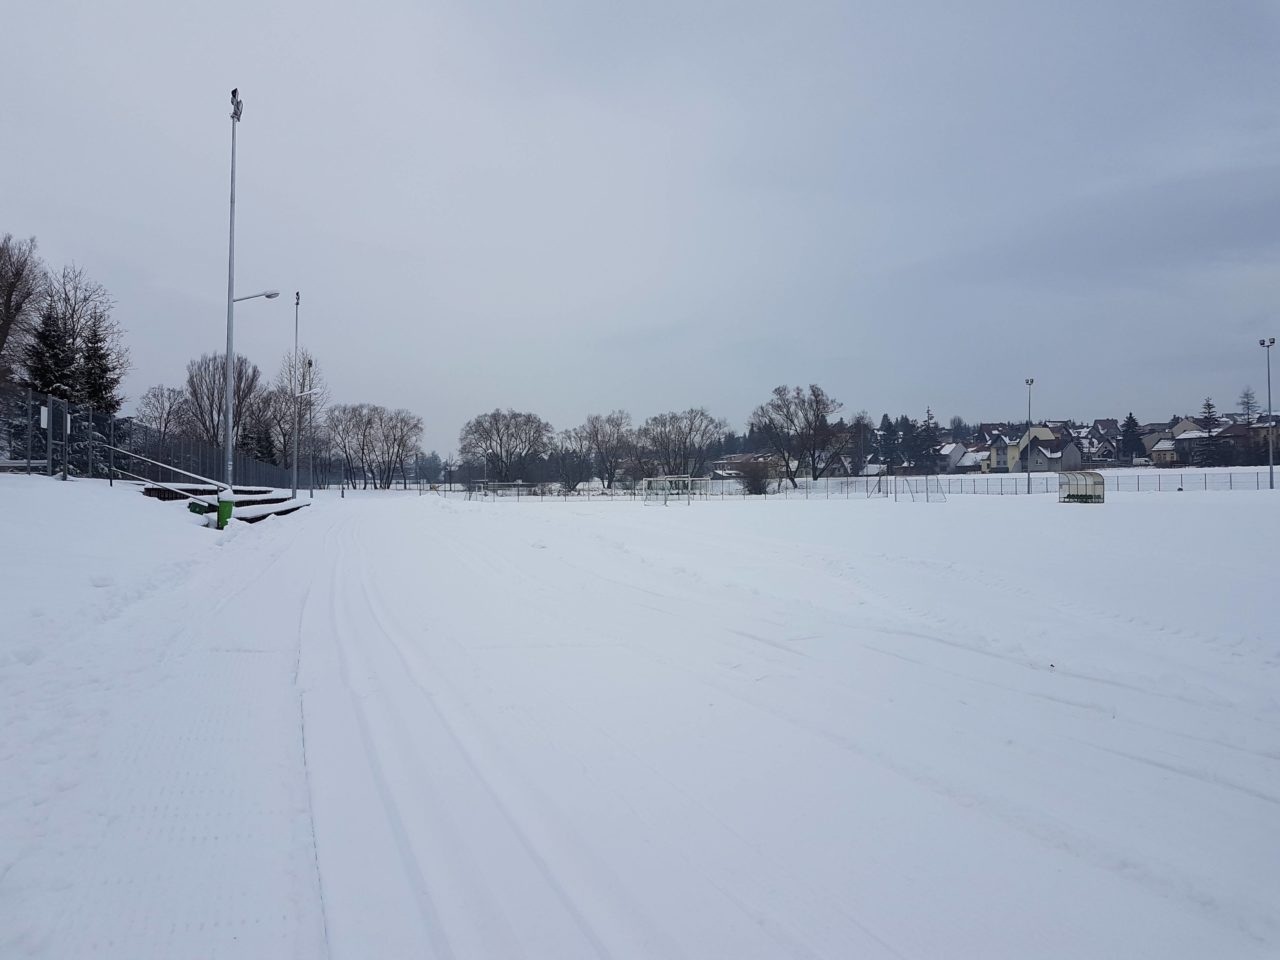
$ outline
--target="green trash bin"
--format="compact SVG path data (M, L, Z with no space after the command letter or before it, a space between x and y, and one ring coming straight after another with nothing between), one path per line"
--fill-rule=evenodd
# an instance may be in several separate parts
M232 490L225 488L219 491L218 500L217 527L220 530L225 528L232 518L234 502L232 498L233 494Z

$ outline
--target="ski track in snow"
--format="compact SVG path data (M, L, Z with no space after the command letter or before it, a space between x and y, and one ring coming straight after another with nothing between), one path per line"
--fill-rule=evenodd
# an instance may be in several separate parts
M868 503L508 506L398 497L333 502L224 537L176 576L124 591L90 647L74 646L75 621L53 629L53 664L0 730L45 731L56 748L29 761L30 786L0 793L0 957L562 958L1265 957L1280 949L1280 723L1274 642L1258 624L1195 614L1175 624L1162 609L1124 611L1105 600L1124 564L1043 573L991 552L950 552L944 536L915 553L874 548L861 525L929 540L931 525L956 524L962 539L1009 523L1003 510L1042 510L1042 523L1096 515L1042 502L917 506ZM1262 592L1265 575L1240 564L1231 573ZM4 671L41 669L21 646ZM97 651L139 637L115 662ZM15 743L0 764L28 762Z

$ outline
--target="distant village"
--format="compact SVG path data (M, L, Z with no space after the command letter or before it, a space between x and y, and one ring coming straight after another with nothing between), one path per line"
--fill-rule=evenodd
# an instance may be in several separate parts
M1048 420L1038 423L983 422L972 429L963 424L936 428L937 444L910 457L886 455L883 450L897 446L898 436L885 443L886 430L898 430L886 421L861 443L849 442L844 452L825 464L824 476L874 476L882 474L984 474L1058 472L1125 467L1199 467L1265 465L1268 461L1268 429L1280 425L1280 418L1234 413L1219 414L1211 408L1202 415L1141 424L1131 415L1123 421L1097 418L1088 425L1069 420ZM774 453L737 453L720 457L711 463L712 478L739 479L755 465L767 465L771 476L783 473Z

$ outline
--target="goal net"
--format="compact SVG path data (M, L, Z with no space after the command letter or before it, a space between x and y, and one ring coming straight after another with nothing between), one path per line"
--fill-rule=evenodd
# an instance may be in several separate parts
M642 481L642 491L643 503L646 505L659 503L665 505L673 501L687 503L691 501L692 481L689 476L662 476L658 477L647 478Z

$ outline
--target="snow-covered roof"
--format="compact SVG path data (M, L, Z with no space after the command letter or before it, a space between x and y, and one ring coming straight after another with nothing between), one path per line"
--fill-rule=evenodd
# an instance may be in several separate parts
M1175 450L1176 448L1175 442L1171 439L1164 439L1157 442L1152 448L1152 452L1170 452Z

